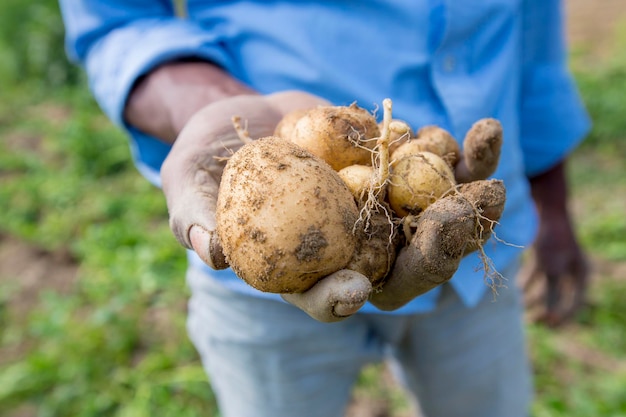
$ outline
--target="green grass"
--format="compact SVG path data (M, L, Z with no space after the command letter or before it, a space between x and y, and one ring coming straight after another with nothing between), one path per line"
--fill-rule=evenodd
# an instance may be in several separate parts
M1 362L0 383L0 410L7 410L27 403L34 404L41 416L152 415L200 416L213 402L209 385L183 329L186 292L184 282L185 256L168 229L165 205L160 193L137 174L131 163L126 138L105 120L83 87L57 91L55 98L43 100L19 85L11 92L19 106L2 109L12 123L1 128L0 169L3 185L0 189L0 233L15 236L47 251L67 250L80 265L79 276L69 294L57 294L53 288L40 294L40 300L25 317L12 317L8 304L18 294L15 283L19 277L2 277L0 346L3 350L20 349L24 352L16 361ZM50 112L61 119L50 118Z
M626 417L626 361L623 354L626 348L626 309L623 302L626 286L624 274L626 263L626 166L626 75L624 64L626 56L623 48L615 48L621 53L613 55L612 60L592 67L574 64L575 75L584 101L593 120L593 127L587 139L567 163L570 182L571 206L580 240L593 262L594 271L589 296L589 306L581 312L571 326L557 331L534 325L528 325L530 345L536 379L537 395L533 410L533 417L578 417L595 416ZM624 44L626 32L622 31L616 45Z
M626 416L626 362L623 358L623 353L626 348L626 335L623 331L626 325L626 317L624 313L623 298L626 288L624 281L609 280L593 287L590 295L592 304L580 314L575 324L566 329L557 332L538 326L528 326L537 388L537 400L534 407L534 417L543 417Z
M185 332L186 287L184 282L185 256L168 229L166 208L161 192L147 183L134 169L125 136L105 119L87 91L84 81L48 42L60 39L58 16L51 0L25 6L17 0L6 0L0 8L0 83L3 87L0 108L0 234L24 241L46 253L64 253L79 265L77 278L63 291L44 282L34 304L23 314L13 307L24 296L20 274L0 279L0 414L28 410L35 416L217 416L210 386ZM602 267L596 271L590 294L590 305L569 328L557 331L529 325L528 330L537 386L534 416L626 416L626 366L622 355L626 348L626 312L622 295L626 293L626 281L618 269L626 263L626 168L626 73L624 52L611 63L576 72L584 99L595 122L593 132L568 165L577 230L586 249ZM374 365L363 372L355 394L381 399L400 415L408 408L399 391L381 383L382 368ZM11 16L34 16L21 28ZM10 29L25 37L10 45Z

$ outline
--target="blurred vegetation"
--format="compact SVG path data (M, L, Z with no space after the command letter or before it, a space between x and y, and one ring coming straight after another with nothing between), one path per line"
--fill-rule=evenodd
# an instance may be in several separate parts
M622 135L626 130L626 119L624 115L624 92L626 88L626 62L622 63L620 59L606 64L604 68L581 72L580 70L576 72L578 85L584 98L586 106L593 117L594 124L591 133L582 145L583 149L593 149L603 152L618 150L623 153L626 146Z
M0 108L0 239L14 236L48 253L69 257L79 265L78 275L69 293L61 293L43 281L38 301L25 315L18 315L11 304L22 295L19 277L0 277L0 415L67 416L195 416L216 414L210 386L185 331L186 288L184 283L185 255L169 231L165 204L160 192L140 177L133 166L126 137L104 117L88 91L82 71L66 59L63 43L63 28L56 1L27 2L4 0L0 4L0 84L3 88Z
M24 313L13 305L24 296L19 275L0 278L0 416L217 416L210 385L185 332L186 289L184 284L185 256L168 229L166 208L160 191L150 185L134 170L125 136L105 118L89 93L81 70L67 62L63 48L63 29L55 0L32 2L4 0L0 3L0 188L0 243L17 238L48 254L65 256L78 265L78 275L67 291L42 281L36 302ZM588 252L603 265L590 292L590 305L570 328L558 331L528 325L538 392L534 416L626 416L626 371L623 353L626 348L626 310L622 301L626 288L626 280L615 278L626 261L626 167L626 48L618 48L612 59L595 68L575 67L577 80L595 124L592 133L569 164L577 229ZM366 368L355 393L385 400L399 413L407 407L398 392L381 383L381 367Z
M20 0L3 0L0 6L0 79L3 83L25 82L51 87L77 83L82 75L80 70L65 59L63 40L64 31L56 0L39 0L35 2L27 2Z
M572 65L581 94L593 121L592 130L570 162L569 172L573 190L579 204L574 207L577 218L580 237L590 251L601 254L607 260L626 261L626 170L626 58L626 22L616 29L611 55L603 60L593 60L593 66L586 62L583 55L574 55Z

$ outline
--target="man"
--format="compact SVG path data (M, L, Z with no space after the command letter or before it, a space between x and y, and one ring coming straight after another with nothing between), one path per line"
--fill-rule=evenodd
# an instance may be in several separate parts
M531 379L525 351L520 297L513 282L522 250L537 236L543 263L557 296L561 277L573 275L584 281L584 264L566 213L563 160L585 135L589 123L567 69L559 2L551 0L392 1L284 2L257 1L233 2L187 1L187 19L176 18L171 2L142 0L133 1L61 0L70 55L85 66L94 95L110 118L128 131L138 169L155 184L164 187L174 234L189 250L190 266L187 280L192 292L189 315L189 334L201 356L224 416L341 416L354 381L364 363L391 357L426 416L526 416L531 399ZM442 126L461 139L475 120L490 116L502 122L505 134L500 165L494 176L503 180L507 188L507 205L494 239L485 248L496 269L509 280L495 298L486 288L477 255L465 257L451 283L434 289L393 312L384 314L368 303L357 311L339 304L343 316L352 316L335 324L320 323L274 294L260 293L243 284L223 263L213 237L215 197L221 167L213 159L236 140L229 116L237 114L247 121L252 138L269 134L281 116L294 109L311 107L321 103L348 104L355 101L371 110L387 96L394 101L394 116L416 127L433 124ZM551 301L550 320L561 320L560 305Z

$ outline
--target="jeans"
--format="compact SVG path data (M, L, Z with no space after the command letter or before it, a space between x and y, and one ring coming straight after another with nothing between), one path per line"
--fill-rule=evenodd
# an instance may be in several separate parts
M520 417L528 415L532 395L531 378L524 337L521 297L514 283L499 289L497 297L489 291L477 307L471 308L464 306L452 288L446 284L435 311L421 315L358 314L341 322L329 324L317 322L298 309L286 303L249 296L225 288L198 270L191 268L187 277L192 293L189 305L188 331L208 374L222 417L339 417L343 415L356 380L365 364L388 359L392 360L409 392L413 394L425 417Z

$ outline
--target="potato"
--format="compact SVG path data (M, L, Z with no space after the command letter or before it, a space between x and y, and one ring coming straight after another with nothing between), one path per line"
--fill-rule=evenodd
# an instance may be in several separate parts
M397 248L400 244L400 240L401 236L397 232L394 224L391 223L384 213L374 213L369 219L369 224L359 223L360 228L357 229L357 246L354 256L348 264L347 269L359 272L367 277L370 281L373 287L380 286L395 262Z
M485 118L475 122L465 136L463 144L463 154L455 168L455 172L456 178L459 183L468 183L473 181L486 179L496 171L499 161L503 139L503 130L501 124L497 119Z
M419 130L417 139L404 140L411 135L410 125L392 118L391 100L385 98L383 120L379 127L371 114L357 106L323 106L287 115L272 136L251 142L239 124L234 124L245 145L228 160L222 176L216 210L217 232L226 260L237 274L253 287L265 292L279 293L313 317L323 321L336 321L355 312L367 299L383 310L397 308L423 292L448 280L456 270L461 258L470 252L481 249L503 209L506 194L501 182L476 181L457 187L451 163L459 158L458 143L444 130L433 125ZM480 165L484 159L479 151L486 147L497 157L501 138L496 124L489 120L476 125L471 136L476 138L470 162ZM496 163L487 157L487 168L480 170L468 165L464 158L456 166L467 165L471 175L492 169ZM414 141L419 147L409 148ZM399 225L403 226L403 233L398 232ZM336 292L337 282L342 289Z
M461 196L453 195L448 195L429 205L417 219L415 227L416 231L409 244L400 250L382 292L373 292L369 301L381 310L390 311L399 308L414 298L449 280L457 269L464 253L464 249L470 240L474 239L476 227L476 212L470 202Z
M480 249L501 217L506 202L506 190L502 181L496 180L482 180L458 187L458 192L447 194L429 206L417 217L413 226L415 231L410 240L410 244L401 249L385 282L384 291L371 293L370 302L382 310L396 310L414 298L451 279L457 269L462 258L472 252ZM484 254L483 265L486 276L498 280L499 274L491 268L488 258Z
M458 191L470 202L481 215L479 221L480 226L477 231L477 238L466 247L466 252L471 252L477 250L484 245L491 235L497 221L503 212L506 199L506 191L503 181L494 179L489 180L478 180L462 184L458 187Z
M406 156L392 163L392 172L387 190L389 205L399 217L420 213L445 193L453 188L455 184L454 175L449 165L440 157L430 152L422 152Z
M309 111L306 109L297 109L285 115L278 124L275 129L274 135L284 139L289 140L293 135L294 130L295 126L299 119L305 115Z
M424 151L433 153L441 157L453 168L460 158L461 151L459 145L453 137L444 129L437 126L432 125L430 126L425 126L419 129L416 137L403 143L391 151L391 159L400 159L404 156Z
M227 261L239 277L255 288L265 292L290 293L306 291L320 279L345 267L352 257L357 244L353 229L358 217L358 210L352 195L338 175L329 165L309 152L290 142L276 137L267 137L246 144L229 159L225 167L219 190L216 211L217 231Z
M348 166L340 170L338 174L351 192L358 203L362 203L367 200L370 187L374 174L374 167L367 165L357 165Z
M371 164L372 156L372 150L376 144L376 139L381 133L373 115L354 104L350 106L320 106L310 110L298 120L294 127L290 140L326 161L337 171L347 166L357 164L366 165Z

